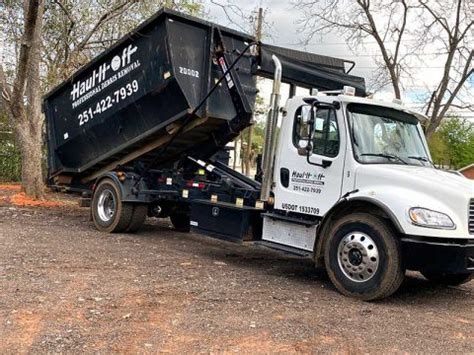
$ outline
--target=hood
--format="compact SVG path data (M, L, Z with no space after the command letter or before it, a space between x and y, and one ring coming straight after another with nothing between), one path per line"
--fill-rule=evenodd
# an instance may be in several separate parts
M434 196L459 196L463 198L474 198L474 181L452 173L427 167L407 165L383 164L368 164L359 166L356 170L356 188L359 188L370 185L387 185L395 187L407 187Z
M355 188L359 191L353 194L354 198L358 196L362 196L376 200L389 208L397 218L404 232L409 235L415 235L435 237L465 238L469 235L468 218L469 201L474 198L474 181L458 175L432 168L418 166L387 164L368 164L357 166L355 173ZM410 207L422 207L447 214L457 226L454 230L431 229L415 226L409 220L407 214Z

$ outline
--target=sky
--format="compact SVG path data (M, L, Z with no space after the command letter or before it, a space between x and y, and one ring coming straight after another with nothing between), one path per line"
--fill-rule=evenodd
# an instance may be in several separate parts
M302 13L287 0L239 0L238 6L244 16L250 16L260 6L265 9L265 20L264 37L263 41L267 43L350 60L357 63L351 73L365 78L367 84L374 76L376 65L374 60L378 55L380 59L380 52L374 41L370 39L364 40L363 44L357 48L350 48L341 36L335 32L314 38L311 42L306 45L302 44L305 38L300 25L296 22L303 17ZM420 110L424 99L437 84L442 74L443 58L433 54L440 51L433 44L424 49L423 63L418 63L410 78L404 78L403 83L407 86L402 98L407 107ZM228 13L232 18L231 22L221 6L216 5L215 3L225 4L227 0L204 0L204 5L208 14L207 19L238 30L248 28L248 22L241 16L237 16L227 8ZM387 86L386 88L376 93L375 98L391 102L394 96L391 87ZM265 100L270 97L271 85L270 80L263 80L260 84L261 94ZM456 113L474 120L474 112L457 110ZM466 84L474 98L474 77L471 77ZM2 54L2 35L0 31L0 57ZM286 89L283 93L283 100L286 99ZM474 38L474 29L472 34Z
M264 30L264 37L263 42L267 43L355 61L356 65L351 74L364 77L367 84L374 75L376 66L374 58L381 55L374 41L370 39L364 40L364 44L356 49L351 49L340 35L334 32L315 38L307 45L302 44L305 38L301 31L301 26L296 22L303 17L298 9L294 8L289 1L279 0L242 0L237 3L244 14L250 14L260 6L268 10L265 15L265 20L269 25ZM435 54L439 51L434 45L425 48L422 57L423 63L417 63L411 78L405 78L404 83L407 87L402 98L407 107L420 110L422 105L422 97L426 96L429 91L434 89L442 75L443 58ZM208 11L212 21L238 29L245 26L245 20L238 16L234 16L230 22L221 7L213 4L209 1L205 1L205 6ZM390 86L376 93L375 98L391 102L394 96ZM265 83L260 89L262 94L269 96L270 87L269 83ZM474 119L474 112L460 112L461 115ZM474 77L466 85L470 85L470 90L474 95Z

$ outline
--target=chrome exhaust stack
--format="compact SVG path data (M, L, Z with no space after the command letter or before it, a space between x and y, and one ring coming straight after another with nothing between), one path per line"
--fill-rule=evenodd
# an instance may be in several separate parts
M281 88L282 66L280 61L277 56L273 55L272 58L275 66L275 70L273 82L273 88L271 96L269 112L268 111L265 132L265 138L263 150L263 156L261 169L262 171L262 180L260 196L260 200L265 202L269 200L273 179L273 167L275 151L277 140L277 124L279 112L279 108L281 96L280 92Z

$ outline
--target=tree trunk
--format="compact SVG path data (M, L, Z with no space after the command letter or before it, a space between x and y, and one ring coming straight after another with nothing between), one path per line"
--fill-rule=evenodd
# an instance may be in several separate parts
M244 162L245 170L244 174L248 176L250 176L251 166L251 148L253 132L253 127L252 125L248 127L247 144L244 156Z
M25 128L25 146L20 148L23 163L22 168L22 178L23 188L26 194L35 198L44 198L44 186L42 161L43 151L43 139L42 135L43 127L43 116L41 110L42 99L40 77L41 45L41 37L43 21L44 1L40 0L38 3L38 16L32 43L29 73L29 78L26 92L28 104L26 110L27 114Z
M20 151L22 164L22 189L28 196L38 199L44 199L44 188L42 162L42 149L43 145L42 138L43 118L41 112L40 62L41 48L41 40L44 6L44 0L25 0L25 22L20 51L17 73L9 106L9 117L16 134L18 147Z
M430 120L426 129L425 130L425 135L427 139L430 139L432 135L433 135L440 123L440 120L436 117L432 117L434 116L430 117Z
M16 135L18 139L18 146L20 151L22 164L21 172L22 186L22 190L29 196L36 199L44 199L44 190L42 158L42 143L41 118L40 114L25 124L20 124L16 125Z

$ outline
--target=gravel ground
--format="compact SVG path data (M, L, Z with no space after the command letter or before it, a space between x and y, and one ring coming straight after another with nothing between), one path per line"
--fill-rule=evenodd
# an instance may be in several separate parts
M315 270L310 260L282 254L258 246L233 244L197 235L176 232L168 223L150 221L137 235L108 235L97 232L89 221L88 210L71 206L53 209L13 207L6 203L0 204L0 353L24 353L131 352L135 353L176 352L336 352L359 353L402 352L431 353L474 353L474 281L462 286L447 288L433 285L417 274L410 274L399 292L389 299L375 303L366 303L344 297L337 293L323 272Z

